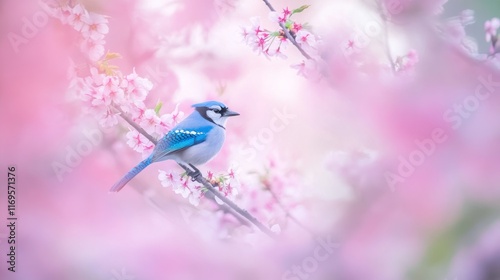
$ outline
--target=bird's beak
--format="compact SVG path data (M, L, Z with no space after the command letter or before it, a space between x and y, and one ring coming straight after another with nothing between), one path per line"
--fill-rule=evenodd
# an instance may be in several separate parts
M227 110L224 114L224 116L228 117L232 116L236 116L240 115L239 113L229 110Z

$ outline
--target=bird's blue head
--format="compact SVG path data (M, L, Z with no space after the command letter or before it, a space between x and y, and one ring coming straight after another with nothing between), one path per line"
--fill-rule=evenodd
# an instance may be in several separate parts
M192 105L195 109L201 116L209 121L218 125L224 127L228 117L234 116L238 116L239 113L229 110L227 106L221 102L215 101L208 101Z

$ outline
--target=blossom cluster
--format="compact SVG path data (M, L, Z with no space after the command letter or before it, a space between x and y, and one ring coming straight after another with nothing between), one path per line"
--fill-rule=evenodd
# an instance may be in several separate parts
M486 21L484 26L486 35L486 42L491 43L489 51L490 55L494 55L499 52L500 52L500 44L498 44L499 39L498 30L499 26L500 28L500 19L496 18L493 18L492 20Z
M395 63L395 68L396 72L402 73L406 73L412 70L417 63L418 61L418 55L416 51L414 50L410 50L406 55L397 57Z
M306 9L309 6L304 6L291 11L287 6L281 13L275 12L270 12L269 19L273 22L282 25L286 29L281 28L279 30L271 31L263 28L258 17L251 18L251 25L243 28L242 35L245 42L247 44L255 51L268 57L279 57L285 59L287 58L283 51L291 44L290 39L292 39L305 51L311 56L316 56L319 38L310 32L300 23L293 21L291 18L294 14L299 13ZM290 34L291 38L287 36L285 30Z
M173 126L177 124L184 114L183 112L179 111L178 106L170 113L160 114L161 103L158 104L155 109L147 108L145 104L145 100L151 90L153 85L149 79L141 77L134 71L128 75L124 75L117 71L112 74L106 74L104 69L100 70L94 67L90 67L90 75L81 77L77 76L73 77L72 84L76 97L84 103L86 111L98 119L99 123L104 127L110 127L118 124L118 120L119 114L123 113L129 115L133 121L139 124L146 132L154 137L158 138L166 134ZM128 145L136 151L145 154L149 154L154 147L153 143L144 136L135 130L131 130L126 136Z
M97 61L104 56L105 52L105 35L109 32L108 21L106 16L87 11L82 5L78 4L74 6L58 6L46 7L51 11L51 15L60 20L64 24L71 26L75 30L80 33L82 38L80 46L82 52L86 53L91 61Z
M145 101L153 86L151 81L138 75L134 69L129 75L122 74L116 66L110 65L110 60L120 57L117 53L108 53L104 55L104 50L105 37L109 30L106 16L87 11L82 5L78 4L72 7L68 6L56 6L50 7L51 15L57 18L64 24L68 24L81 34L82 40L81 51L89 57L90 63L85 65L83 70L79 67L73 66L70 73L70 88L74 93L76 98L80 100L86 105L85 110L97 118L101 126L110 127L118 124L118 117L121 112L126 113L147 132L154 137L161 137L183 117L177 106L172 113L160 115L161 103L154 109L146 108ZM152 151L154 144L138 131L132 130L126 134L128 145L136 151L145 155Z
M158 177L163 187L167 187L171 186L174 192L189 200L192 205L198 206L206 190L196 182L191 181L191 180L187 174L176 175L175 173L171 171L167 172L160 169ZM214 185L219 192L226 197L233 198L238 194L237 189L240 183L236 180L234 171L230 168L227 173L223 173L216 175L209 171L207 177L211 184ZM220 199L216 197L216 202L222 205L223 203Z

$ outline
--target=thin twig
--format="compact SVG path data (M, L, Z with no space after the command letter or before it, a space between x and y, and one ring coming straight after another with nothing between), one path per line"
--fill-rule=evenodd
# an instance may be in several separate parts
M308 59L312 59L312 57L296 42L295 38L291 35L289 31L286 27L284 23L280 22L279 24L280 26L283 30L287 38L300 52L304 57ZM272 12L276 12L276 11L273 7L268 0L263 0L264 2L267 6Z
M214 201L220 210L221 210L226 213L230 213L233 216L242 224L248 226L250 226L249 222L242 217L241 215L237 214L234 209L231 208L227 205L226 204L222 205L218 204L215 199L215 195L214 194L210 192L209 194L208 191L205 195L205 197L213 201Z
M258 228L267 235L272 238L277 238L276 234L269 229L247 211L241 208L240 207L218 191L215 188L207 179L200 175L194 178L193 179L204 186L206 189L235 211L240 215L244 217ZM192 170L190 170L185 166L179 164L188 174L192 172Z
M195 180L202 185L215 196L225 203L226 205L230 207L232 211L228 211L228 213L232 214L235 218L241 221L241 216L245 218L253 224L263 232L272 238L276 238L276 234L270 230L254 217L247 211L241 208L229 199L216 190L212 184L206 179L201 175L195 178ZM115 107L115 108L120 114L120 115L124 120L147 138L156 145L158 141L150 135L142 128L133 121L120 109ZM188 169L181 165L180 165L188 174L191 170ZM223 209L225 207L220 207Z
M272 238L277 238L276 234L269 229L265 226L247 211L241 208L233 202L216 190L215 189L204 177L200 176L195 180L202 184L211 192L222 201L237 212L248 220L256 226L263 232Z
M384 36L383 42L385 53L389 62L391 66L392 73L396 73L396 65L392 57L392 56L389 44L389 40L387 23L387 19L382 8L380 3L379 0L375 0L376 6L381 19L383 22L383 38Z
M275 12L276 11L273 7L267 0L263 0L264 2L272 12Z
M301 228L308 233L314 237L315 235L311 230L304 225L288 211L279 198L276 193L272 190L271 186L267 183L264 183L265 188L269 191L273 198L277 203L288 218L289 218L294 222Z

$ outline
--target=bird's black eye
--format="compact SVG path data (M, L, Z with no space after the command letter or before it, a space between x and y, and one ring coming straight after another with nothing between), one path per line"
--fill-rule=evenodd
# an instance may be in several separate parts
M212 110L216 113L220 113L222 111L218 109L214 109Z

